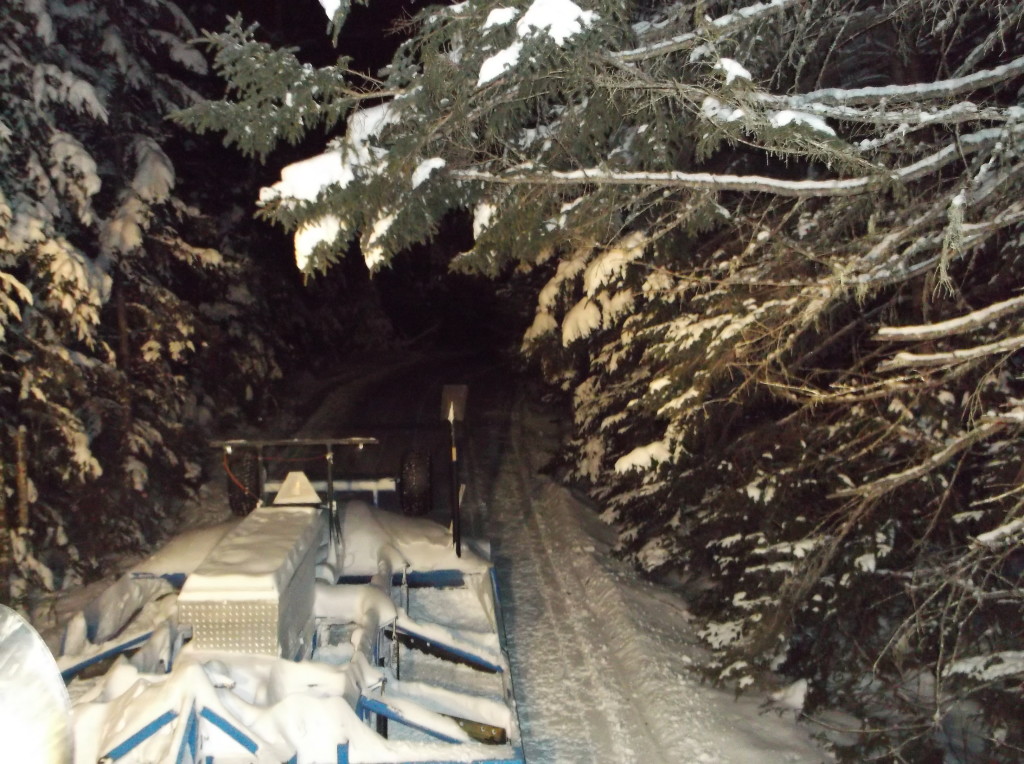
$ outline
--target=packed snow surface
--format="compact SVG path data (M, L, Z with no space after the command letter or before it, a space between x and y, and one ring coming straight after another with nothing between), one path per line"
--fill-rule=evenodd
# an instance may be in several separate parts
M181 599L214 595L222 599L248 598L258 594L274 599L287 585L306 550L312 544L320 529L317 509L309 507L290 507L274 506L259 508L228 533L189 577L181 595Z
M756 692L735 698L731 690L714 688L703 682L700 667L707 658L684 600L667 589L641 581L635 572L611 557L614 535L576 495L537 471L558 449L553 426L543 407L522 397L510 410L507 420L492 419L473 431L467 504L479 514L474 520L492 535L526 759L530 762L568 764L602 762L765 764L828 762L832 758L812 743L808 730L795 723L795 707L800 701L800 683L781 689L775 700ZM507 444L495 451L493 443Z

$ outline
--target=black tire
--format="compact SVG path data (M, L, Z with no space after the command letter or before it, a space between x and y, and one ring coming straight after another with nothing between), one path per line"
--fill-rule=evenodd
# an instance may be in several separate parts
M240 449L227 456L226 467L228 471L227 480L229 506L233 514L237 516L245 516L251 513L257 504L261 493L261 480L259 459L256 451L249 449Z
M407 515L420 516L427 514L430 510L432 505L431 460L428 452L419 450L413 450L405 453L402 458L398 485L399 501L402 512Z

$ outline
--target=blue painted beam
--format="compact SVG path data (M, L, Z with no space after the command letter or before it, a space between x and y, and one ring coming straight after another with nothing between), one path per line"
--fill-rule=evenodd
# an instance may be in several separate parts
M197 716L194 703L188 715L184 734L183 732L182 742L176 757L174 764L182 764L186 761L185 756L189 755L188 761L197 761L198 757L199 740L198 733L198 714Z
M151 630L129 640L114 645L102 652L81 661L61 671L61 677L67 683L80 672L86 668L114 656L125 653L137 648L145 642L155 633Z
M116 761L121 758L153 735L176 718L178 714L173 711L167 711L140 729L120 744L111 749L105 756L101 757L102 760Z
M500 673L504 670L502 666L485 657L456 646L441 641L435 637L428 637L400 624L397 628L398 634L416 642L422 643L428 648L441 654L450 656L454 659L463 661L477 668L494 673Z
M255 753L258 749L258 743L229 721L209 708L203 708L199 715L224 732L251 753Z
M416 723L410 720L399 711L385 702L377 699L361 696L357 705L361 705L365 711L370 712L402 724L430 735L444 742L453 743L463 743L464 741L450 737L436 730Z

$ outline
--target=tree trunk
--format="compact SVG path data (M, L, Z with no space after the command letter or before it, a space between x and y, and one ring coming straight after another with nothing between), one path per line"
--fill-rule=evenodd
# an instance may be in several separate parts
M114 297L118 338L118 347L117 356L118 366L122 373L122 385L116 397L121 406L121 452L126 453L129 434L131 430L133 421L132 398L130 393L131 357L130 329L128 320L125 291L125 276L118 271L115 275Z
M16 463L16 486L18 530L27 528L29 523L28 498L27 458L26 454L25 437L26 432L24 426L20 426L16 432L15 437Z

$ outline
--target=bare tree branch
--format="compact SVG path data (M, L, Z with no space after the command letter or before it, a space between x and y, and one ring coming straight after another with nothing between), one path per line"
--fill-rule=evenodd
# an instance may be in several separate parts
M859 497L869 500L875 499L898 488L906 483L920 478L943 465L953 456L1004 429L1010 423L1001 419L994 419L984 423L953 441L940 451L933 454L923 462L911 468L853 488L843 489L832 493L828 498L844 498Z
M639 48L613 53L612 58L624 62L639 61L676 52L687 48L713 34L717 36L727 35L768 14L779 12L797 4L799 0L771 0L767 3L758 3L745 7L708 22L708 33L689 32Z
M1024 295L993 304L960 317L932 324L896 327L881 327L877 333L875 339L886 341L915 341L932 340L975 330L995 320L1024 308Z
M995 342L964 349L960 349L930 354L915 354L902 351L892 358L880 364L878 368L881 371L912 367L939 367L976 360L991 355L1009 353L1024 347L1024 335L1019 335Z

